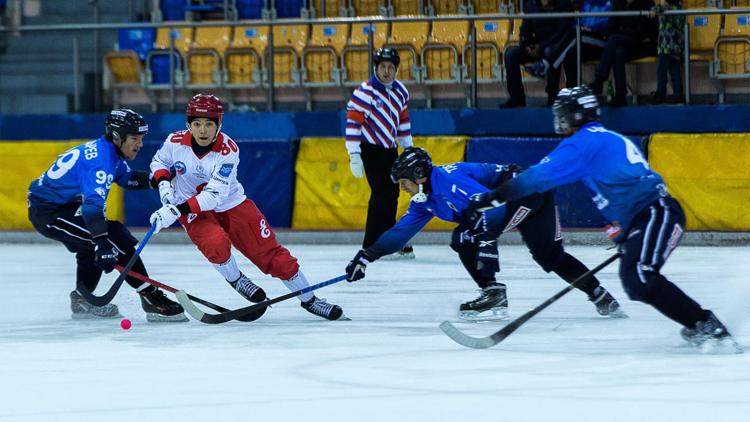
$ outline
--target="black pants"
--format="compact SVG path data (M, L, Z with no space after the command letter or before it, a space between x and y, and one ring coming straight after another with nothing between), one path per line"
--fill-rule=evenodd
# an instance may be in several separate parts
M77 264L76 277L77 285L83 285L92 292L98 284L103 271L95 265L95 245L81 215L77 215L78 204L71 204L53 208L33 206L29 208L29 219L37 231L45 237L62 243L70 252L75 254ZM138 242L123 224L117 221L107 221L108 227L108 238L118 252L118 264L124 267L135 252L135 247ZM139 257L132 269L136 272L147 276L146 268ZM144 283L128 275L126 279L128 284L135 288L139 287Z
M521 65L528 63L537 61L542 59L542 57L533 57L521 46L514 46L507 49L504 54L504 59L506 74L507 90L511 101L521 103L525 102L525 94L521 74ZM566 83L567 87L574 87L576 82L576 57L573 49L573 54L566 53L562 60L562 65L556 68L552 66L548 71L546 78L545 91L548 95L548 100L554 100L559 92L561 69L564 67L566 73ZM573 77L567 77L569 75L573 75Z
M656 51L653 46L641 44L636 38L627 35L619 34L614 34L607 38L600 60L595 69L595 78L596 82L603 82L607 80L610 72L613 71L615 98L617 100L625 100L627 92L626 75L625 67L627 62L638 58L654 55Z
M666 316L687 327L693 328L696 322L706 320L708 312L660 273L661 268L679 242L684 231L685 223L684 213L678 201L670 197L664 197L654 202L639 213L623 238L620 249L623 254L620 260L619 274L624 288L630 299L650 304Z
M399 155L396 148L389 149L365 143L361 143L361 155L367 180L371 190L371 194L369 199L364 238L362 247L365 249L371 246L381 235L395 225L398 204L399 188L392 180L390 175L393 164Z
M658 56L657 73L657 80L656 97L663 99L666 97L667 87L667 79L668 75L672 83L673 95L677 97L683 96L682 77L682 63L680 59L668 54L661 54Z
M589 270L586 266L564 250L561 230L553 193L545 192L528 196L507 204L504 218L500 221L489 221L487 231L481 235L494 240L504 232L517 228L532 257L545 272L554 272L569 283ZM465 228L460 225L454 230L451 246L458 254L464 266L478 285L482 288L496 280L481 276L476 270L477 239L466 238ZM595 277L590 277L587 282L578 284L578 288L590 295L600 283Z

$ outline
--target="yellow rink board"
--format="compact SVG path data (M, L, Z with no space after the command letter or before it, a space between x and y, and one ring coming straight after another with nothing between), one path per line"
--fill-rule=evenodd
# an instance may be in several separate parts
M673 134L665 133L651 135L648 149L649 161L653 168L664 177L670 193L682 203L686 216L688 229L698 230L745 231L750 230L750 133L730 134Z
M295 166L296 179L292 229L343 229L364 230L370 190L365 178L357 179L351 173L349 167L349 158L345 145L344 138L302 138ZM427 150L430 154L435 165L440 165L463 161L468 137L446 136L448 137L414 137L414 144ZM444 230L451 229L456 225L434 218L425 228L432 230ZM399 209L397 218L404 214L408 206L409 200L408 194L402 192L399 198Z
M27 191L30 183L48 169L52 163L56 160L58 155L88 140L72 140L68 141L5 141L0 143L0 168L2 172L3 183L0 187L0 229L31 229L33 225L28 221L27 212L28 208L27 199ZM107 207L107 215L109 219L123 221L124 212L123 203L123 191L114 184L108 196Z

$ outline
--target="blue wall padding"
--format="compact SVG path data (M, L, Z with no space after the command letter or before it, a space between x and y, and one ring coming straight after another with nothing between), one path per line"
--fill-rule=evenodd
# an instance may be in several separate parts
M240 164L237 178L242 184L248 197L255 202L272 227L290 227L294 187L294 165L298 144L284 139L244 140L235 139L240 149ZM127 226L148 226L149 215L161 206L156 190L139 191L125 190L125 218ZM132 169L148 170L151 159L161 145L162 141L146 141L137 158L130 163Z
M516 163L526 167L536 164L559 144L560 139L552 138L471 138L467 144L466 161L471 162L500 163ZM555 190L555 196L560 215L562 227L591 228L599 228L604 226L605 222L591 200L587 189L580 182L570 185L560 187Z
M630 135L641 135L659 132L698 133L750 132L750 105L726 105L706 106L662 106L607 108L603 109L603 122L611 129ZM464 135L474 136L554 136L550 108L523 108L519 109L504 109L412 110L410 114L413 135L418 136ZM223 130L235 138L275 138L298 139L305 137L320 137L343 136L345 125L345 115L343 111L225 113ZM0 140L57 139L77 139L98 137L103 131L104 114L80 115L0 115ZM176 113L144 114L151 129L146 139L163 140L171 132L185 127L184 104L178 104Z

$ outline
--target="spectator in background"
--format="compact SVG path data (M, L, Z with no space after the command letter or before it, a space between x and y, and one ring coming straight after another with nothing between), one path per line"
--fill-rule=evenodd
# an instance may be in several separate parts
M575 48L575 37L574 22L572 18L563 19L524 19L520 29L520 45L507 48L504 55L508 93L510 98L500 108L522 107L526 105L526 98L522 81L520 68L523 63L534 63L526 67L527 71L533 75L542 79L546 77L546 83L545 90L548 95L548 106L552 104L559 90L561 65L565 64L566 76L575 75L575 54L569 54ZM529 0L524 7L524 13L546 13L573 12L573 7L569 0ZM568 86L574 86L576 81L574 77L567 77Z
M676 10L681 10L680 0L654 0L655 5L651 10L651 16L658 15L658 32L657 53L658 57L657 74L657 88L652 100L652 104L662 104L667 100L666 96L667 74L672 81L673 96L669 102L674 103L683 103L683 89L681 77L681 67L684 56L684 35L683 31L685 20L685 16L671 15L663 15L663 11Z
M391 169L398 156L398 147L407 148L413 145L408 105L409 93L405 86L396 78L400 63L400 57L396 49L382 48L373 53L373 76L359 86L353 93L351 99L347 105L346 148L350 157L350 170L356 178L366 177L371 190L368 206L363 244L363 249L367 249L385 232L395 225L398 206L399 188L391 179ZM413 247L407 244L399 251L391 255L388 259L414 259Z
M627 89L625 67L626 62L642 57L652 56L656 54L657 25L653 18L646 16L616 16L609 19L609 35L605 42L604 50L596 67L594 80L590 87L595 95L602 95L604 81L608 79L611 70L614 75L615 84L614 96L608 105L612 106L622 106L627 105L626 95ZM645 11L650 9L652 0L614 0L614 11Z

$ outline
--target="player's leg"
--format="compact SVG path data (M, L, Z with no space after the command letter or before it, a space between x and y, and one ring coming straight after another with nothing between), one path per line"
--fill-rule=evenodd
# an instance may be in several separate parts
M224 213L204 212L192 218L185 216L181 217L180 221L191 240L203 255L235 290L247 300L257 303L267 299L266 293L241 272L231 250L231 240L227 230L219 220Z
M300 269L296 258L284 247L277 242L275 234L265 217L251 200L247 200L239 205L223 213L219 217L234 246L263 272L282 280L284 285L292 292L308 287L309 283L305 275ZM313 314L330 320L344 319L343 312L340 306L329 303L324 299L316 297L311 291L299 296L302 308Z
M495 274L499 269L499 263L496 269L491 269L478 261L479 247L479 239L473 236L468 235L464 227L460 226L454 229L450 246L458 255L464 267L480 289L480 293L477 298L460 305L458 315L460 319L475 321L506 319L508 305L505 285L497 282ZM484 253L490 255L494 252L496 258L498 254L496 239L494 245L485 243L482 248Z
M621 244L620 277L627 294L631 299L649 304L667 317L684 326L681 333L687 340L699 343L712 337L721 338L730 336L727 329L710 310L703 309L698 303L660 273L661 268L679 242L684 231L685 218L681 207L677 201L669 197L659 199L641 212L636 218L629 231L625 241Z
M142 308L146 314L148 322L184 322L188 321L180 304L166 297L163 291L147 283L141 281L131 276L126 276L126 282L138 292ZM135 248L138 241L123 224L117 221L108 221L108 237L118 252L118 264L125 267L135 253ZM132 271L147 276L148 272L140 256L139 255L132 267Z
M533 258L545 272L553 272L570 284L589 270L582 262L564 250L558 214L551 191L541 194L536 194L518 201L518 209L529 208L528 216L517 225L523 239ZM592 276L586 280L576 284L577 288L587 294L589 300L593 302L599 315L615 317L625 317L619 304L609 292L602 286L596 277ZM513 216L509 217L513 221Z

